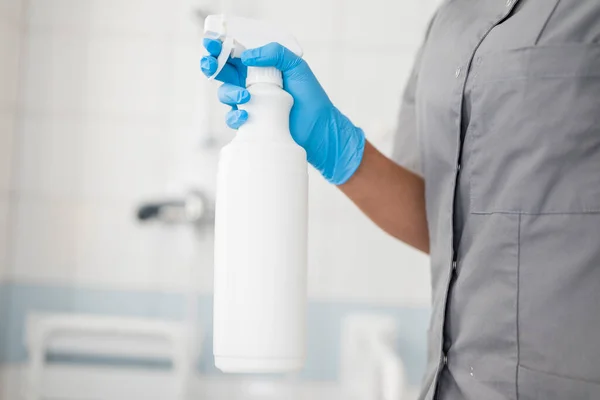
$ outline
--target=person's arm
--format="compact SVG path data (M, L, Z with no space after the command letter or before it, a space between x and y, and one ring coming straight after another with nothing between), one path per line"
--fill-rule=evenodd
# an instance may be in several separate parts
M400 240L426 253L429 253L429 239L425 207L425 191L423 178L396 164L381 153L367 141L365 147L362 162L351 178L339 187L368 217L387 233Z
M226 83L219 89L219 99L225 104L231 105L232 109L227 116L227 124L234 129L241 127L249 118L242 106L252 99L250 93L245 87L247 67L274 67L282 71L284 89L294 97L294 104L290 116L290 132L294 140L306 150L308 161L331 183L339 187L380 227L395 237L427 253L429 245L425 215L424 184L420 177L397 165L380 153L366 141L364 133L334 106L306 62L279 44L274 43L260 48L245 51L240 59L231 59L216 78ZM210 55L203 58L201 66L205 75L212 76L217 70L217 57L222 49L220 41L208 39L204 43Z
M428 254L430 245L426 218L425 195L425 183L422 177L423 164L420 157L416 107L416 96L418 76L424 46L420 47L403 93L390 160L368 143L366 144L363 159L355 173L347 182L339 187L363 212L381 228L394 237ZM433 17L427 28L425 40L426 42L433 22Z

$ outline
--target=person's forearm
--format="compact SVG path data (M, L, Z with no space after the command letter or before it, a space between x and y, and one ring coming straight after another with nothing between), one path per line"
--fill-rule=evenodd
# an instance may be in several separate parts
M350 179L339 187L367 216L386 232L398 239L424 252L429 253L429 238L426 217L424 179L404 168L399 166L382 154L367 141L365 148L362 163Z

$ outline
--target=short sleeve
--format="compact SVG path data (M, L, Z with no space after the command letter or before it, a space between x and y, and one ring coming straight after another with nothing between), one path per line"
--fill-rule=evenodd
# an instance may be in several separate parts
M404 89L397 123L395 131L392 152L392 160L398 164L422 176L420 155L419 136L417 125L416 100L416 91L421 60L421 56L431 28L435 15L434 15L428 25L424 41L416 56L412 71Z

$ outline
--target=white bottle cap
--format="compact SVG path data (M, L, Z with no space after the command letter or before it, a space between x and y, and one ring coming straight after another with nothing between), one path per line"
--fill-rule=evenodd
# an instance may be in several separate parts
M283 89L283 85L282 72L275 68L271 67L264 68L258 67L249 67L246 80L246 86L249 87L254 84L259 83L267 83L274 84Z
M217 60L218 64L217 71L209 79L214 79L221 71L230 57L239 58L244 50L261 47L273 42L281 44L300 57L303 55L303 51L296 39L291 35L264 22L245 18L220 15L211 15L205 19L205 36L223 41L223 48ZM257 83L271 83L283 87L282 73L275 68L249 67L246 84L250 86Z

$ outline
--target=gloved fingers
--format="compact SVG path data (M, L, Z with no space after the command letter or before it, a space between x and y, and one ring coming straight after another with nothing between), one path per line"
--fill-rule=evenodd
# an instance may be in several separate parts
M216 59L220 54L222 50L222 43L220 40L208 38L203 39L204 46L211 57ZM239 58L233 58L229 57L227 63L232 65L237 68L245 67Z
M200 63L201 71L208 77L212 76L216 71L218 67L218 63L216 58L212 56L203 56Z
M251 96L247 89L239 86L225 83L218 89L218 97L221 102L228 105L232 106L236 106L240 104L244 104L248 102Z
M222 43L220 40L209 38L204 38L203 40L203 44L205 48L211 56L216 57L218 57L222 50Z
M304 61L291 51L278 43L271 43L262 47L244 51L241 58L242 62L249 67L274 67L284 72L286 72L296 67Z
M229 83L237 85L243 85L242 78L240 72L236 66L228 62L215 78L217 81ZM217 70L218 66L218 62L216 58L212 56L204 56L201 60L200 64L201 70L205 76L210 77L214 75Z
M229 127L236 130L240 128L248 119L248 113L244 110L233 109L229 111L226 117L226 122Z

